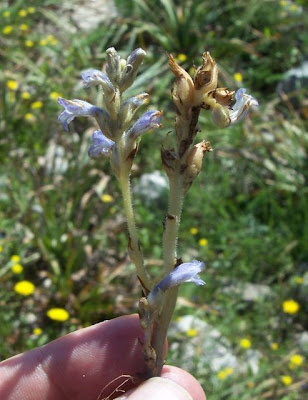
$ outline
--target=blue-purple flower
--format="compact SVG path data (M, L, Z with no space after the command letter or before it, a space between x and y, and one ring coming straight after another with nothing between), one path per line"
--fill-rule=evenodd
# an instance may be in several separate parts
M89 149L88 154L89 156L93 158L97 158L102 155L107 156L111 153L112 150L116 143L106 137L101 131L102 130L96 130L92 135L92 144Z
M142 115L127 133L130 137L136 138L147 131L153 128L160 128L161 126L161 122L163 114L163 112L155 110L149 110Z
M181 264L175 268L172 272L167 275L152 289L147 298L150 305L154 305L160 298L163 293L167 290L173 287L181 285L182 283L191 282L195 283L197 285L203 285L206 283L200 278L199 273L204 269L204 263L196 260L191 261L193 262L185 263Z
M59 115L58 119L62 124L64 129L68 132L68 125L75 117L80 116L92 116L97 117L104 112L101 108L94 106L88 102L77 99L71 100L67 100L63 98L59 97L57 102L64 107L64 111Z
M101 85L105 91L114 92L114 88L109 78L102 71L95 69L90 69L86 70L81 73L81 76L84 82L84 87L87 88L94 86Z

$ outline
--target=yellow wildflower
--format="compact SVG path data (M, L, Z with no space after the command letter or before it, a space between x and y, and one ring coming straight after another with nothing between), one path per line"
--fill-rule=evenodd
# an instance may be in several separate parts
M41 39L39 42L40 45L42 46L46 46L47 44L47 40L45 39Z
M20 256L18 255L12 255L11 257L11 261L14 263L19 263L20 261Z
M283 311L288 314L292 314L290 315L297 313L299 309L299 304L295 301L292 299L291 299L283 302L282 307L283 307Z
M50 319L61 322L65 321L69 318L69 314L65 309L61 308L52 308L48 310L46 314Z
M26 24L21 24L19 27L19 29L23 31L27 31L28 29L28 25Z
M42 101L36 101L32 103L31 106L31 107L33 110L42 108L43 106L43 105Z
M200 238L198 242L200 246L204 247L208 245L208 240L205 238Z
M4 11L2 15L3 15L4 18L8 18L11 14L10 11Z
M223 380L227 378L227 377L233 373L233 368L229 367L226 368L218 372L217 376L219 380Z
M240 340L240 346L245 349L249 349L251 347L251 343L250 339L246 338L244 338Z
M198 233L198 229L196 227L192 227L191 229L190 227L190 232L192 235L196 235Z
M298 354L295 354L291 356L289 366L292 369L302 365L303 363L303 358L302 356Z
M15 274L21 274L23 272L23 268L21 264L17 263L18 264L13 264L11 268L12 272Z
M176 60L180 62L185 62L187 60L187 56L185 54L181 53L177 55Z
M19 16L21 17L25 17L27 15L27 11L23 9L21 9L18 13Z
M34 284L29 281L24 280L15 284L14 289L15 292L23 296L28 296L34 293L35 289L35 288Z
M294 278L294 282L299 285L301 285L305 282L304 281L303 277L297 276Z
M240 72L236 72L233 77L234 77L234 80L239 83L242 83L243 79L242 74Z
M188 337L195 337L198 333L199 332L195 329L192 329L192 328L188 330L186 334L187 334Z
M288 375L283 375L281 378L282 383L287 386L291 385L293 381L292 377Z
M22 99L25 99L26 100L30 98L30 93L26 91L22 92L21 95Z
M61 97L59 93L55 91L54 91L52 92L51 92L49 96L52 100L57 101L59 96Z
M41 335L43 333L42 329L37 327L38 328L34 328L33 330L33 334L37 336Z
M109 203L113 201L114 200L112 196L108 194L104 194L101 196L101 200L105 203Z
M0 254L3 250L3 248L0 244Z
M35 13L36 10L35 7L28 7L27 11L28 11L29 14L31 14Z
M28 39L28 40L25 41L25 46L28 47L33 47L34 46L34 42L33 41Z
M29 122L34 122L36 118L35 117L32 113L26 113L24 117L25 120Z
M17 90L19 85L17 81L13 80L8 80L6 83L7 87L11 90L15 91Z
M271 345L271 349L275 351L279 348L279 346L277 342L273 342Z
M50 35L47 35L46 39L50 44L55 45L59 42L57 40L52 34L48 34Z
M4 35L8 35L12 32L13 28L11 25L7 25L9 26L5 26L2 31L2 32Z

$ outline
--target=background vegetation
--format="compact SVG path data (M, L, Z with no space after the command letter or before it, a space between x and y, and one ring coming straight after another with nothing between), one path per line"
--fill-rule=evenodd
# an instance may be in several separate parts
M113 46L124 56L139 45L147 51L147 57L131 93L146 91L151 94L151 107L165 110L163 128L143 138L134 168L133 185L137 185L142 175L160 169L160 147L173 127L174 111L171 105L170 93L173 77L167 66L165 51L171 52L188 69L200 62L202 52L209 51L220 65L220 86L245 87L259 100L260 108L240 124L225 130L218 129L204 111L202 117L200 138L210 140L215 151L205 159L203 171L186 198L180 240L180 252L185 260L195 258L206 261L205 288L183 287L175 321L187 315L192 315L220 331L239 363L215 369L202 349L202 343L207 340L198 327L174 333L170 338L171 346L168 362L181 366L185 361L185 346L190 339L194 345L196 356L189 368L204 386L209 399L304 399L307 395L308 316L308 258L307 131L308 105L304 86L292 86L290 92L278 94L277 88L287 70L304 63L308 42L305 1L251 0L202 1L166 0L116 0L118 17L105 16L101 24L88 32L79 32L70 18L64 19L60 0L24 1L2 2L0 26L0 93L0 359L5 358L39 345L75 329L126 313L135 312L140 289L132 273L133 269L126 252L126 229L118 187L110 172L108 161L88 159L87 153L92 126L89 120L77 119L70 133L65 133L57 122L60 108L56 102L58 95L92 101L96 93L83 90L79 77L80 71L88 67L102 68L106 48ZM168 199L164 193L156 200L135 190L135 204L144 252L150 268L155 272L160 263L162 225ZM257 369L252 367L251 360L257 360Z

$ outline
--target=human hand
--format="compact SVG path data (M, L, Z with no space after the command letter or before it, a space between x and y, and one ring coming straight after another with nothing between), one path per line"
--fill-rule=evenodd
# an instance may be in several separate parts
M109 320L72 333L53 341L46 345L13 357L0 363L0 400L101 400L106 399L153 400L158 398L162 400L206 400L205 395L200 385L195 378L185 371L175 367L169 366L164 367L160 378L151 378L134 389L143 380L141 378L145 371L143 355L137 338L142 338L142 332L137 315L131 315ZM121 392L122 389L132 389L125 393Z

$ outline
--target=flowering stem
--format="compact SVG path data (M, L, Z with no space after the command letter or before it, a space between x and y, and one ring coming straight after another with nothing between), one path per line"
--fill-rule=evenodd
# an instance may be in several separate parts
M163 247L164 273L167 274L173 270L177 261L177 245L184 193L183 192L183 186L182 177L180 173L180 162L178 162L177 169L173 177L170 177L169 181L170 191L170 197L168 211L165 222L165 228L163 238ZM164 297L161 311L155 323L152 341L152 347L154 348L156 355L156 366L155 371L151 372L156 376L160 376L164 361L164 347L168 328L176 305L178 290L176 286L167 291Z
M133 208L130 184L130 170L125 167L125 161L123 158L123 143L118 143L120 166L119 176L118 178L122 194L125 212L127 221L127 225L129 233L129 254L131 259L135 265L138 277L141 282L142 286L146 289L150 289L151 285L147 274L145 270L144 263L143 255L139 243L137 226L136 226Z

